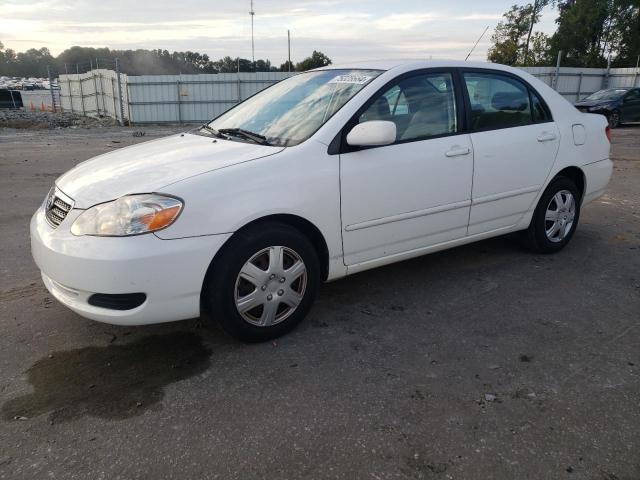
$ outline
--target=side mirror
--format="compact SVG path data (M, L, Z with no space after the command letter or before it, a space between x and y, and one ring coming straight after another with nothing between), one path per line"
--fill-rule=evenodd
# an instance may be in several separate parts
M357 125L348 133L346 141L348 145L365 147L368 146L380 146L389 145L395 142L397 133L396 124L390 121L382 121L376 120L374 121L368 121Z

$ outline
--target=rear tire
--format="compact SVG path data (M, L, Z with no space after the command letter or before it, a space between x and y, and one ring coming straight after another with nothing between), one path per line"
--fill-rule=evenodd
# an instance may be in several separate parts
M223 248L210 268L203 290L202 302L210 317L217 321L226 332L237 339L246 342L262 342L284 335L297 326L308 313L316 296L320 281L320 265L316 251L310 241L298 230L285 224L273 222L260 224L235 234Z
M529 249L539 253L554 253L559 251L567 245L573 236L578 224L580 213L581 196L574 182L566 177L557 177L550 183L540 199L533 215L529 228L523 233L525 244Z

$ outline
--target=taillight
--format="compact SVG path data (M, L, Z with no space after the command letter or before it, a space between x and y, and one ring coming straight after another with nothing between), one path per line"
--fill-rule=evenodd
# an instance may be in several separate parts
M605 134L609 142L611 142L611 136L612 136L611 132L611 128L608 126L606 126L605 130Z

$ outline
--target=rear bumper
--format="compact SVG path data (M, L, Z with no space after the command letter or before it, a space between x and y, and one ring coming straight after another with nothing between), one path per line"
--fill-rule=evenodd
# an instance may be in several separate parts
M108 237L74 236L68 230L80 212L72 210L62 224L54 230L45 220L43 210L39 209L32 218L30 229L32 255L41 272L45 286L56 299L82 316L95 320L112 324L129 325L151 324L197 317L200 313L200 293L207 269L215 254L231 234L205 236L173 240L163 240L152 234L129 237ZM93 293L114 294L125 294L135 292L146 293L146 298L142 304L130 310L118 310L90 305L88 299Z

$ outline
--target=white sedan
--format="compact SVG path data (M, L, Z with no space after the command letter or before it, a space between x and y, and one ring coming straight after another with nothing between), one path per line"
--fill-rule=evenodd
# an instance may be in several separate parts
M612 174L608 127L604 116L581 113L548 86L520 70L493 64L422 61L409 63L376 62L324 68L297 75L260 92L209 123L186 133L132 146L85 161L60 177L31 221L32 252L47 288L58 300L82 316L114 324L139 325L198 317L204 309L230 334L245 341L263 341L286 333L301 321L309 311L320 283L375 267L519 230L528 246L539 252L553 253L568 245L577 227L581 207L602 194Z

